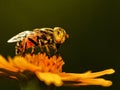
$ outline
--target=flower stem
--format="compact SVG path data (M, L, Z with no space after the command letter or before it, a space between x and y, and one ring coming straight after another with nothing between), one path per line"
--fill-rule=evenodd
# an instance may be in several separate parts
M33 78L29 80L24 80L20 81L20 84L21 90L55 90L55 86L52 85L48 86L44 84L44 83L40 81L36 78Z

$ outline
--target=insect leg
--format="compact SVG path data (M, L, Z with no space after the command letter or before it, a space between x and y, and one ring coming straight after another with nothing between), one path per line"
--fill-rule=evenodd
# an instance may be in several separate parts
M41 43L41 39L38 40L38 41L41 52L42 54L43 52L43 48Z
M32 47L31 55L32 54L33 56L35 48L36 47Z
M52 46L55 51L53 52L58 56L60 56L60 54L58 50L60 46L60 44L55 44L55 42Z
M17 56L20 52L19 47L20 46L19 42L17 42L15 48L15 53Z
M50 51L48 45L45 45L47 53L48 53L48 56L50 56Z
M24 42L23 47L23 51L22 49L21 55L25 56L23 55L25 55L26 47L26 42Z
M54 54L56 54L56 52L58 52L57 48L55 43L53 44L51 44L51 46L54 50Z

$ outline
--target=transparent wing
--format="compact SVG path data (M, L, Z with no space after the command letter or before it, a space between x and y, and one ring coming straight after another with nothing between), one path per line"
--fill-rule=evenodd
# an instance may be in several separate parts
M10 43L17 42L23 40L24 39L26 35L28 35L32 33L32 31L24 31L14 36L6 42Z

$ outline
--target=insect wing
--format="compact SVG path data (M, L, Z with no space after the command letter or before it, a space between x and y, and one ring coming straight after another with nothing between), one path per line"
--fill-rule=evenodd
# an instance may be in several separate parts
M26 36L27 35L31 34L33 32L31 31L24 31L14 36L6 42L10 43L17 42L23 40Z

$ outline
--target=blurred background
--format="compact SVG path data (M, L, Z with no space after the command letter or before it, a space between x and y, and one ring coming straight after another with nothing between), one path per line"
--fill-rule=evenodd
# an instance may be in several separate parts
M70 36L62 46L60 50L62 56L65 62L65 64L63 68L63 71L68 72L73 72L80 73L85 72L89 70L95 71L99 71L110 68L114 68L116 71L116 73L112 75L104 76L104 78L109 79L113 81L113 85L110 87L104 88L106 87L96 86L75 87L69 88L71 87L60 87L56 89L59 90L67 90L65 89L74 90L118 90L120 82L120 1L118 0L0 0L0 54L7 58L7 56L14 56L14 49L15 43L11 44L7 43L8 39L22 31L29 30L36 28L48 27L52 27L58 26L63 27ZM19 85L13 80L4 78L0 78L0 90L20 90Z

